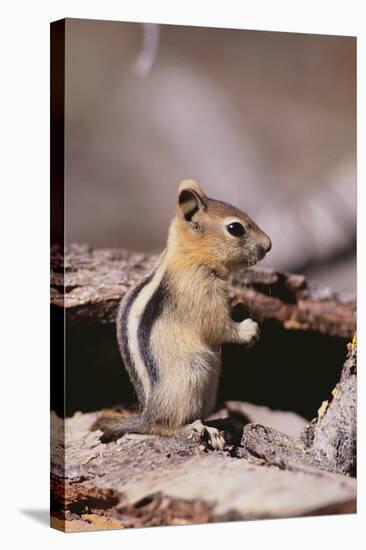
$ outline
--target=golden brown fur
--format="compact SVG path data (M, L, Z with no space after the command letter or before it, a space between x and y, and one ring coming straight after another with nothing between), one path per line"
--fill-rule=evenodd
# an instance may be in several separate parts
M250 319L236 324L230 317L227 289L227 278L233 270L256 263L271 247L271 240L247 215L231 205L208 198L198 184L190 179L180 183L176 214L170 226L166 250L157 267L138 292L133 290L122 300L117 325L117 331L121 352L132 381L139 384L139 396L142 408L141 420L111 428L106 426L104 431L118 436L129 431L165 434L187 429L189 423L206 418L214 409L220 373L220 347L225 341L253 345L259 337L258 325ZM222 447L223 441L213 428L208 428L196 421L193 428L202 435L206 429L213 446ZM240 236L231 233L232 223L239 227ZM102 420L97 426L103 428Z

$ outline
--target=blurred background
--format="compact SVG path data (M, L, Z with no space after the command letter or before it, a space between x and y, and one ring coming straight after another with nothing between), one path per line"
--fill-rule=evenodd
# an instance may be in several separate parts
M262 265L305 273L313 280L337 290L354 293L356 285L356 38L346 37L115 22L68 19L66 23L66 197L66 237L68 242L84 242L96 247L123 247L140 251L158 251L164 248L168 225L174 213L178 182L187 177L198 180L208 195L234 204L246 211L272 237L273 249Z

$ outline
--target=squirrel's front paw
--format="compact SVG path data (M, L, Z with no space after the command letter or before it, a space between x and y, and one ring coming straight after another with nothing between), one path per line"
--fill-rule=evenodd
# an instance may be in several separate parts
M242 343L246 344L247 347L251 347L259 341L260 335L260 331L258 323L248 318L240 323L239 332Z

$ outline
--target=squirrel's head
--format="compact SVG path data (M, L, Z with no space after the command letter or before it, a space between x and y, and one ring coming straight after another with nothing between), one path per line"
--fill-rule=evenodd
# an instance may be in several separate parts
M172 225L172 229L170 238L176 240L179 247L183 252L204 263L230 270L253 265L263 258L271 248L271 239L254 222L248 215L232 205L216 200L207 197L201 187L193 180L183 180L179 186L177 209Z

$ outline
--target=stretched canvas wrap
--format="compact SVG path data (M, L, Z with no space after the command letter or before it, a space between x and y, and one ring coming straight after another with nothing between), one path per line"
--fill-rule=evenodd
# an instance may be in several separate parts
M51 24L51 526L67 532L352 513L356 510L356 38L352 37L74 19L64 19Z

